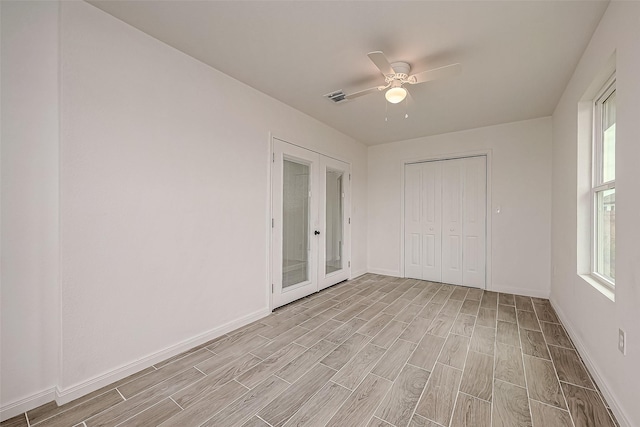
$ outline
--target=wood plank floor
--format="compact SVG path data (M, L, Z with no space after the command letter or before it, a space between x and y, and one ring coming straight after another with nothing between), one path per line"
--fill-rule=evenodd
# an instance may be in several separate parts
M431 282L366 274L295 302L254 323L202 345L60 407L53 402L1 423L1 427L34 426L245 426L444 426L573 427L618 425L547 299L523 297Z

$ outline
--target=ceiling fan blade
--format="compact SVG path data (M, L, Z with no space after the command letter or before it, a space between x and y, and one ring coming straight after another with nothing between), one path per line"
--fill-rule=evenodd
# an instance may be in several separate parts
M384 76L396 74L391 65L382 51L368 52L368 56L371 60L381 72Z
M363 90L349 94L345 95L345 99L352 99L366 95L371 93L378 92L383 90L388 86L377 86L379 87L375 87Z
M458 74L461 70L461 65L457 63L421 72L409 77L407 81L411 84L417 84L452 76Z

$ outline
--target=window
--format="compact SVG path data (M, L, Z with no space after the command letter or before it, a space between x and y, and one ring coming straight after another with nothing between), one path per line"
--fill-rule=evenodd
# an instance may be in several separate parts
M592 167L593 177L591 196L593 202L592 229L592 275L608 286L613 287L615 283L615 155L616 133L616 92L614 75L607 82L596 98L594 105L594 122Z

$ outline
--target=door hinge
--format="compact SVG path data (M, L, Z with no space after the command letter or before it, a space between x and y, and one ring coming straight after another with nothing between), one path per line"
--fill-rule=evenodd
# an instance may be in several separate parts
M348 220L348 224L351 224L351 219L349 216Z
M274 284L272 284L272 293L274 293Z
M350 260L348 263L348 267L352 266L351 265Z
M275 153L272 153L272 162L275 163Z
M271 222L272 224L272 228L274 228L274 218L273 217Z
M351 179L351 175L349 172L349 182Z

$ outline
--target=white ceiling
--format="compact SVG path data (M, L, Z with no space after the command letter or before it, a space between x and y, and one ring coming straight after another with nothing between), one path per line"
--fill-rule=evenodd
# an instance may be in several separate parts
M608 3L604 1L155 1L120 1L96 0L92 4L160 40L366 144L371 145L532 118L551 115L577 63ZM387 106L383 93L376 93L341 104L332 104L323 95L338 89L350 92L382 84L383 77L367 57L367 52L382 49L390 61L406 61L417 72L457 62L462 63L462 73L455 77L408 87L413 99L396 106Z

